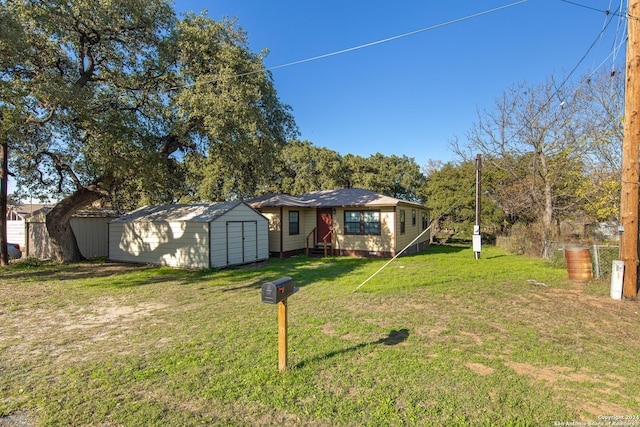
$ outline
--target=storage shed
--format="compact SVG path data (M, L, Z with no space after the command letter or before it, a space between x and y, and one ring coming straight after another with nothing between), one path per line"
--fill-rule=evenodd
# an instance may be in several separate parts
M76 212L70 220L70 224L76 238L80 252L85 258L90 259L108 256L108 223L114 219L118 218L119 214L113 210L99 209L90 209ZM51 208L44 208L26 220L26 254L30 256L45 260L54 258L54 250L46 226L46 215Z
M226 202L213 204L181 204L143 207L113 221L109 224L109 259L116 261L154 264L188 268L217 268L254 262L267 259L269 255L268 242L268 219L243 202Z

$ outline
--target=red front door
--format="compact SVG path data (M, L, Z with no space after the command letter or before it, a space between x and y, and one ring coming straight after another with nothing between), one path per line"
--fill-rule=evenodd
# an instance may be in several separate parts
M321 244L323 243L323 239L330 231L332 227L332 209L317 209L317 243ZM327 241L330 242L330 239Z

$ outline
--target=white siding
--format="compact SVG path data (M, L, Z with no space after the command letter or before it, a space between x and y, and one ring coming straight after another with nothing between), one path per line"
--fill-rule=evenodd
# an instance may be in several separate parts
M113 218L71 218L70 225L76 237L79 249L83 256L89 259L108 256L108 223Z
M22 250L24 251L26 246L25 231L25 220L11 220L6 222L7 226L7 242L20 245Z
M306 248L306 239L309 234L316 226L317 220L316 209L296 208L284 208L282 224L283 222L283 252L294 251ZM295 211L299 213L299 234L289 235L289 220L291 211ZM316 245L312 237L310 237L309 242L311 249Z
M45 223L41 222L28 223L28 250L27 255L30 256L45 260L53 258L54 250Z
M245 222L226 222L226 239L217 241L212 244L216 247L221 246L226 240L226 246L227 258L226 265L230 265L241 264L245 262L243 249L244 243L244 228Z
M417 208L410 206L399 204L397 208L396 235L396 245L395 252L399 251L403 249L423 232L422 223L422 213L427 211L426 210ZM405 215L405 232L401 234L400 215L400 211L404 209ZM417 243L422 243L430 241L430 236L429 232L425 232ZM416 215L416 224L413 223L413 211Z
M211 223L210 238L211 245L210 250L210 261L211 267L222 267L268 259L269 253L268 220L245 204L241 204L236 207Z
M70 224L76 238L80 252L85 258L92 259L98 257L108 257L108 223L114 218L96 217L74 217L70 219ZM44 222L30 222L28 226L28 255L36 257L40 259L52 259L54 254L53 246Z
M338 208L337 213L333 215L333 220L336 231L336 248L341 250L350 251L357 251L374 255L380 253L388 253L394 251L394 207L366 208L356 207L354 208ZM345 234L344 217L347 210L366 211L368 210L380 212L380 235L359 235Z
M189 268L209 268L209 242L208 223L180 221L176 222L154 222L134 221L126 223L115 222L110 224L109 235L109 256L111 260L129 262L146 263Z
M111 223L109 229L109 258L116 261L156 264L187 268L199 268L222 267L267 259L269 255L268 240L268 220L250 207L243 203L237 205L227 212L208 222L201 220L149 221L142 218L130 221L120 220Z
M244 235L243 248L244 253L243 254L244 262L254 262L258 260L258 253L257 230L257 222L243 222L243 231Z

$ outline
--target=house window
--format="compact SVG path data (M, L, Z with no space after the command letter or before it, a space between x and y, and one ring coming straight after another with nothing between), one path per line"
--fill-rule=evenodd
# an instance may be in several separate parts
M380 212L376 211L363 211L363 220L364 234L373 235L380 235Z
M422 212L422 230L425 230L428 226L428 217L426 212Z
M361 216L362 212L358 211L345 211L345 234L361 234Z
M299 222L299 212L297 211L290 211L289 214L289 234L292 235L298 235L300 231Z
M403 234L405 233L405 212L404 210L400 210L400 233Z
M358 235L380 235L380 211L345 211L345 234Z
M417 220L417 214L415 209L412 209L412 226L416 226Z

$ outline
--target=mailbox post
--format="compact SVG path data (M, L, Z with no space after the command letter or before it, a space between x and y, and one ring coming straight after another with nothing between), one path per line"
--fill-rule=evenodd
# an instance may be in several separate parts
M288 331L287 308L287 300L285 299L278 303L278 366L279 372L283 372L287 369L288 353Z
M279 371L282 372L286 370L288 353L288 344L287 331L288 327L287 320L287 298L294 293L298 291L298 288L293 286L293 279L286 277L273 282L267 282L262 285L262 303L278 304L278 337Z

